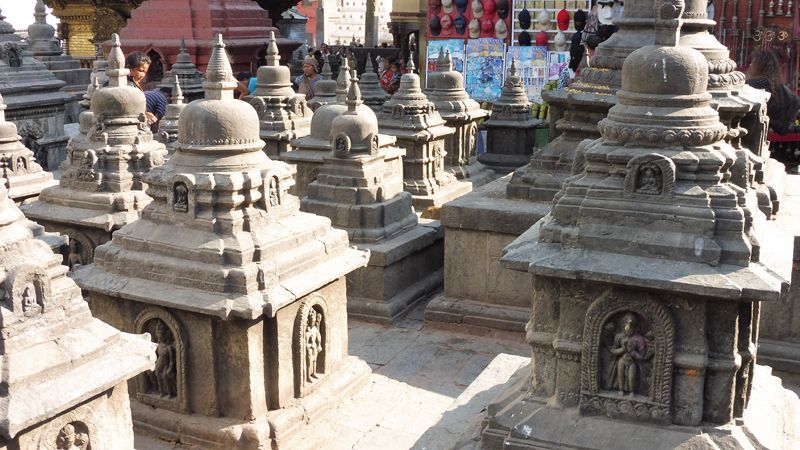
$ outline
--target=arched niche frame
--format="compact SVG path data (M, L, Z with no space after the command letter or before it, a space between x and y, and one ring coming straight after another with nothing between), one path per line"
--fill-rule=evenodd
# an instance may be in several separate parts
M106 420L92 407L77 409L56 417L48 423L46 427L39 436L37 449L46 450L59 450L67 447L65 440L67 427L71 425L72 437L72 447L84 450L94 450L99 449L97 439L101 439L102 425Z
M156 364L154 370L145 372L137 377L137 399L143 403L162 408L182 413L189 413L186 369L187 371L187 357L188 337L183 327L177 319L167 311L161 308L149 307L142 311L134 321L134 332L140 334L147 332L151 334L151 340L160 344L156 351ZM159 388L158 372L161 365L168 363L160 358L171 358L174 365L174 396L164 394ZM162 323L166 329L161 331L162 337L155 330ZM165 330L169 335L166 339L162 336L166 336ZM160 337L163 342L158 342ZM172 345L172 349L166 347Z
M179 174L171 178L167 191L167 203L171 211L177 214L188 214L192 218L196 217L196 197L195 180L194 176L190 175Z
M328 310L327 302L324 297L318 294L313 294L302 301L295 320L293 342L293 352L295 383L295 397L301 398L309 394L319 385L319 381L326 375L329 365L328 361L330 344L330 334L328 328L327 314Z
M3 286L4 304L11 311L15 321L23 321L44 314L53 306L50 302L53 298L51 288L50 279L45 268L37 265L29 264L22 264L11 270L7 275Z
M596 299L587 310L585 317L581 358L581 395L579 407L582 414L591 415L603 415L666 424L671 423L672 388L675 347L675 325L671 314L667 308L645 292L623 293L613 290L610 294ZM610 324L616 319L626 315L633 316L642 321L641 328L648 330L647 343L649 355L650 379L641 395L625 393L621 395L617 389L611 389L603 383L603 368L602 355L609 343L607 338Z

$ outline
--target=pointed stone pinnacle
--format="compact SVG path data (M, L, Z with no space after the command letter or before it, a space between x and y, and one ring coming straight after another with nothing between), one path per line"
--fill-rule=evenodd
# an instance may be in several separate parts
M329 80L332 78L332 73L327 55L325 55L324 58L324 63L321 74L324 80Z
M444 50L443 46L439 46L439 53L437 59L437 70L441 70L441 66L444 62Z
M180 84L178 74L174 74L174 83L171 95L173 104L182 104L184 98L182 94L182 90Z
M348 90L347 97L348 111L355 111L357 107L361 102L361 94L359 85L355 70L351 71L350 85Z
M516 65L515 60L516 59L512 58L511 65L509 69L509 76L516 76Z
M114 33L111 40L112 42L112 46L108 58L108 69L122 69L124 66L124 54L122 53L120 39L118 34Z
M182 38L181 40L179 52L182 53L188 53L187 46L186 48L185 38Z
M280 58L279 51L275 37L274 31L270 31L268 42L268 46L266 56L266 66L278 66Z
M43 0L37 0L34 10L34 15L36 19L36 22L41 23L45 23L46 13L46 8Z
M409 55L409 60L407 65L407 69L412 73L414 73L416 71L416 67L414 63L413 53Z
M221 34L216 34L214 40L212 51L207 68L206 79L210 82L230 82L233 78L232 71L223 40Z

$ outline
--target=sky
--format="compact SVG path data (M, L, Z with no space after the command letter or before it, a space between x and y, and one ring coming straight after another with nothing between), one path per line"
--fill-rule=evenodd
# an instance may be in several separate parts
M18 30L26 29L34 20L33 12L37 0L0 0L0 8L7 21L9 22ZM49 14L46 21L54 26L59 22L53 15ZM51 8L47 8L50 14Z

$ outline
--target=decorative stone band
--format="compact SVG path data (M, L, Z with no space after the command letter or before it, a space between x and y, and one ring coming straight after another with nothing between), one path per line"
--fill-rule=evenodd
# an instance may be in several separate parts
M626 143L633 143L649 145L659 144L676 145L687 145L696 146L709 145L722 140L727 136L727 128L723 125L716 126L676 129L665 128L661 126L641 126L623 125L604 118L598 125L598 129L603 137L610 140Z
M668 423L670 419L670 406L666 404L651 402L640 398L621 397L617 398L609 395L600 395L582 392L580 403L580 410L582 414L589 415L604 415L614 418L623 418L643 420L659 423Z
M709 76L708 88L711 89L732 86L740 86L744 84L745 80L745 76L743 73L736 71L729 73L718 74L710 71Z
M736 62L730 59L723 59L719 60L708 60L709 73L714 74L726 74L733 73L737 68ZM743 78L744 78L744 74L740 72L734 72Z

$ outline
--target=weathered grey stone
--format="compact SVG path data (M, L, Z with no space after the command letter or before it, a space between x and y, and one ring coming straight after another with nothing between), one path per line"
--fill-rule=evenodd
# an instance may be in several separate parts
M460 180L469 180L475 189L496 178L496 174L485 166L477 161L477 144L478 122L489 116L488 111L481 109L479 104L468 96L464 88L463 76L453 69L449 49L445 54L441 47L436 69L430 76L426 93L429 100L433 103L440 115L445 121L446 125L455 129L453 134L448 136L445 142L445 168L456 176Z
M249 101L258 114L260 120L261 138L266 144L264 150L270 158L281 159L292 149L290 142L294 139L309 135L313 112L307 105L304 94L298 94L292 90L289 67L279 65L280 58L274 32L270 30L266 59L266 64L258 69L258 79L255 90Z
M380 85L378 74L372 71L372 57L370 53L367 53L367 62L365 70L359 82L361 89L361 93L364 104L370 107L377 114L381 113L383 104L391 97Z
M365 381L369 370L364 362L347 356L347 335L345 275L367 263L369 253L348 247L347 233L331 228L329 219L298 211L298 199L290 194L291 170L286 163L270 160L263 150L257 113L246 103L233 99L234 79L221 36L217 34L206 75L205 99L189 103L182 113L177 147L167 164L152 170L145 177L154 200L143 211L142 218L117 230L112 241L97 248L94 265L76 272L73 278L89 294L95 314L123 330L151 330L165 352L159 354L154 373L139 377L131 387L134 424L150 433L207 448L231 449L292 448L291 440L305 425Z
M318 177L308 187L307 196L302 201L302 210L331 218L333 226L346 230L351 241L360 248L371 251L368 266L348 274L348 311L351 316L384 322L397 320L427 294L442 283L442 227L420 225L413 208L411 195L403 191L402 160L405 151L395 146L396 138L380 134L377 118L369 108L358 110L362 104L358 81L352 77L347 100L347 111L335 118L331 125L330 137L333 153L324 158Z
M53 253L42 240L34 238L30 223L7 195L5 187L0 186L0 275L2 287L0 350L4 367L2 376L3 392L0 407L0 447L9 449L96 448L133 449L133 436L126 380L153 367L155 346L144 336L134 336L122 333L92 316L79 288L66 276L67 268L61 265L62 257Z
M535 127L540 121L531 116L531 104L524 89L521 79L516 73L516 63L513 59L500 96L493 104L490 119L483 124L487 129L487 137L486 152L478 156L478 161L500 173L507 173L526 164L529 160L535 143Z
M181 39L180 49L175 62L165 74L162 82L158 87L163 88L174 89L175 83L175 75L177 75L184 96L187 103L195 100L202 99L204 95L203 86L203 74L198 71L188 51L185 43L185 39Z
M67 84L62 90L72 98L66 105L65 120L68 123L77 123L80 110L79 104L86 87L90 82L91 69L81 68L80 62L69 56L64 54L59 42L55 37L55 29L46 22L46 8L43 0L37 0L34 15L36 21L27 28L28 33L29 49L35 58L44 63L48 70Z
M176 73L173 77L172 91L170 99L170 104L168 105L164 116L159 123L159 135L161 142L165 144L170 156L173 152L177 144L180 114L186 106L180 82L179 77Z
M35 152L38 162L47 170L55 170L65 157L65 149L68 139L64 130L64 122L66 105L70 100L70 96L60 90L67 84L49 72L44 64L36 59L23 47L19 37L14 33L14 29L0 12L0 91L7 106L6 119L15 123L25 145Z
M649 448L675 448L685 434L701 434L700 424L725 425L733 431L729 448L749 448L751 438L736 429L750 398L761 301L779 301L788 284L762 264L751 242L753 222L747 219L746 193L729 179L736 150L724 140L729 131L711 105L712 96L707 92L709 65L701 52L678 45L683 1L658 1L655 44L632 52L624 62L618 102L598 125L602 138L582 143L576 155L584 161L581 172L568 179L555 198L552 212L504 249L503 265L532 275L532 309L525 336L532 349L530 376L523 383L529 395L519 397L520 386L512 385L489 410L483 434L482 448L607 448L608 442L592 431L597 422L592 416L605 416L627 436L659 434ZM564 426L583 431L565 435ZM689 438L702 449L704 438ZM556 434L562 438L555 445L552 437Z
M111 239L111 233L126 224L138 219L142 210L152 199L145 193L146 185L142 178L143 174L162 163L167 152L163 145L154 140L145 119L145 98L141 91L127 84L128 69L124 68L124 56L121 51L118 37L115 37L108 63L109 86L95 90L91 98L91 111L84 111L80 117L80 134L70 142L68 158L61 167L62 174L59 185L44 189L36 201L22 206L26 214L49 230L67 235L74 244L74 264L87 264L92 261L95 247ZM95 87L99 80L95 77Z
M332 73L328 58L327 54L324 58L324 63L321 74L321 79L316 83L315 95L312 99L308 100L307 105L314 111L325 105L337 102L337 81L332 79Z
M427 208L435 209L471 190L471 184L458 181L453 174L445 170L444 162L446 157L445 142L456 130L447 126L435 107L421 90L419 77L414 71L413 60L409 60L411 72L402 75L399 88L389 101L384 103L382 112L378 116L381 133L397 137L397 146L406 149L406 155L403 161L404 190L412 194L415 208L424 214Z
M2 169L2 180L8 196L18 204L31 197L38 196L42 189L57 184L51 173L45 172L37 162L33 152L21 143L14 123L5 121L4 111L6 106L0 94L0 165Z

